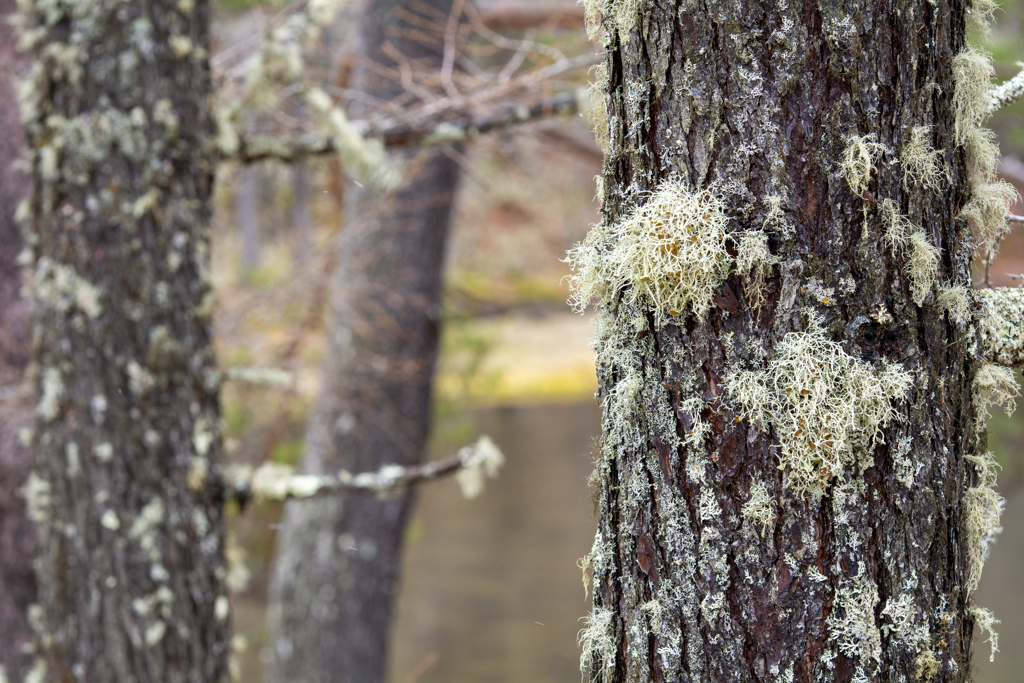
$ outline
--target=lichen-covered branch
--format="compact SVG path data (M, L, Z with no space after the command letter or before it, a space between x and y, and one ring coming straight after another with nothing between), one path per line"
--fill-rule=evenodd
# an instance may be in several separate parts
M975 293L981 306L977 330L978 355L993 363L1009 366L1024 363L1024 288L990 288L978 290Z
M492 131L555 116L569 116L579 111L581 95L578 91L572 91L537 100L532 103L506 108L496 113L475 118L463 116L457 123L429 121L417 125L394 119L379 123L360 120L350 122L351 127L366 138L379 139L388 147L426 147L441 144L462 142ZM287 135L249 134L238 132L237 146L228 150L223 156L227 160L248 164L270 159L290 163L306 158L336 154L338 150L334 135L317 132Z
M1020 72L1009 80L991 89L988 94L988 109L989 113L994 112L1003 107L1014 102L1024 94L1024 64L1018 63L1022 68Z
M448 458L414 466L387 465L376 471L356 474L343 470L336 475L309 475L295 474L292 467L268 462L255 469L249 466L236 466L227 472L225 478L229 498L243 502L250 499L282 501L289 500L305 500L354 492L384 493L451 474L455 475L466 498L474 498L482 492L485 478L495 478L504 462L504 455L489 438L484 435L474 445L461 448L457 454Z

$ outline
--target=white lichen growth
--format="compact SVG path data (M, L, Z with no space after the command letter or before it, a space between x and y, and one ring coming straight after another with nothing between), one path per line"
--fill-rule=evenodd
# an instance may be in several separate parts
M774 524L777 514L774 500L770 497L767 485L763 482L758 481L751 486L749 498L742 508L741 513L744 518L759 526L762 538L768 528Z
M728 237L724 202L712 188L693 193L680 182L666 182L642 205L636 208L617 226L595 226L584 241L568 253L567 259L575 272L569 279L574 294L570 302L580 313L591 302L613 304L621 294L626 302L651 307L660 321L669 316L680 316L689 306L698 319L703 319L711 306L714 293L727 275L733 261L726 248Z
M889 622L882 627L883 632L910 652L916 654L929 643L929 631L927 623L922 617L922 611L916 607L913 596L907 592L897 597L890 597L880 615Z
M877 172L876 162L886 149L884 145L878 142L876 134L872 133L865 136L851 136L844 151L841 167L844 176L852 191L858 196L862 196L867 189L873 173Z
M965 287L949 283L939 286L939 292L936 302L947 314L952 322L961 326L965 325L971 320L971 300L969 291Z
M1024 288L990 288L974 291L980 307L976 331L977 353L988 361L1004 365L1014 365L1024 361Z
M958 217L971 223L978 236L979 243L985 245L990 252L994 252L996 246L1008 230L1006 217L1010 207L1017 199L1019 195L1015 187L1004 180L995 180L991 182L972 182L972 197L959 213ZM977 173L973 180L977 181Z
M909 139L901 151L900 159L903 170L903 188L909 190L910 183L917 183L935 192L940 191L943 179L949 181L948 172L940 166L942 158L943 151L934 149L931 145L930 139L932 132L932 126L915 126L911 130Z
M988 409L993 406L998 406L1003 408L1008 416L1012 414L1015 409L1015 398L1019 396L1019 392L1015 374L1011 368L991 363L983 363L976 375L973 384L973 395L976 414L976 428L981 432L991 415Z
M908 239L909 251L906 261L905 269L910 281L911 296L917 306L921 306L934 285L937 276L940 252L923 230L919 229L911 234Z
M30 520L40 525L46 523L50 517L52 500L51 496L52 492L50 483L37 475L34 471L30 471L22 492L26 502L26 511Z
M963 146L967 143L970 131L981 125L988 113L988 92L990 88L990 80L995 70L988 54L967 44L961 52L954 57L952 67L955 86L954 97L955 120L954 137L956 144Z
M992 544L1001 531L1000 520L1005 501L995 490L998 466L990 452L979 456L966 456L973 463L978 474L978 484L966 490L963 500L964 530L964 543L967 549L968 565L967 591L972 593L977 587Z
M64 384L60 371L56 368L50 367L43 370L41 396L36 408L36 414L46 422L52 422L60 412L61 403L64 395Z
M976 31L980 40L985 41L989 38L991 31L991 26L994 21L994 13L999 8L999 4L994 0L973 0L968 4L966 20L967 29Z
M483 490L486 479L495 479L505 461L504 456L500 450L488 436L482 436L474 445L461 450L459 455L462 459L462 466L455 476L464 497L470 499L478 497Z
M768 235L762 230L755 229L744 232L738 244L736 262L737 270L744 279L744 292L748 302L752 308L759 309L764 301L763 290L765 281L770 274L772 267L780 262L779 258L771 254L768 245Z
M853 462L855 449L869 449L881 436L881 431L896 414L892 403L904 395L911 384L911 375L901 367L883 362L881 369L846 353L838 343L830 341L816 319L812 317L808 331L786 334L765 371L736 371L726 375L726 388L742 416L763 429L772 429L781 443L780 467L787 471L787 486L800 495L820 496L828 481L842 473L845 467Z
M926 683L934 678L938 673L941 667L941 663L936 657L932 650L926 649L917 656L915 663L914 675L915 679Z
M926 233L899 212L895 202L886 198L880 205L880 214L885 225L884 240L893 255L900 249L905 253L905 272L910 282L911 295L916 305L921 306L935 282L937 277L940 253Z
M592 661L596 659L600 663L602 670L607 671L615 668L616 650L616 641L613 621L615 613L611 610L595 606L591 613L581 619L584 623L585 627L578 633L577 642L581 650L580 669L584 676L588 676Z
M597 144L603 153L607 153L610 142L606 104L606 90L608 77L606 64L602 62L591 69L593 80L587 87L580 90L580 101L577 106L594 133Z
M88 318L95 319L102 313L101 298L101 291L94 285L78 275L74 269L64 264L56 262L46 257L42 257L37 262L31 281L31 290L36 304L43 308L62 313L66 313L75 308L85 313Z
M865 574L861 563L861 572L856 576L842 581L836 591L833 607L827 621L831 637L836 643L840 652L847 657L859 660L861 671L868 666L870 662L879 663L881 658L881 633L875 621L875 609L879 601L877 585Z
M994 630L994 625L1000 623L1000 620L996 619L993 612L989 609L978 606L972 606L969 611L975 620L975 625L987 634L990 645L990 655L989 662L994 661L995 654L999 651L998 644L999 634Z

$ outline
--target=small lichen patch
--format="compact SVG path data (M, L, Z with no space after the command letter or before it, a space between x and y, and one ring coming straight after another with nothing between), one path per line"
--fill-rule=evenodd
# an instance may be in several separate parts
M488 436L482 436L477 442L466 451L459 454L464 456L462 466L455 476L464 497L470 499L478 497L483 490L486 478L495 479L505 460L501 451Z
M773 525L777 515L774 501L769 495L768 488L764 482L757 481L751 487L749 498L742 508L741 513L744 518L759 526L762 538L768 528Z
M969 131L982 123L988 112L988 92L994 69L989 54L967 45L953 60L955 122L954 138L958 145L964 145L968 140Z
M875 620L875 608L879 601L877 586L862 570L858 576L842 581L836 591L832 611L827 620L831 636L835 641L841 653L848 657L858 659L862 668L867 667L869 662L879 663L881 656L881 634Z
M971 313L971 301L970 294L965 287L949 283L939 286L939 294L937 298L937 303L947 314L952 322L958 325L965 325L970 321Z
M987 634L991 649L989 661L994 661L995 654L999 651L998 644L999 635L994 628L995 624L1001 623L1000 620L995 619L994 614L991 610L978 606L972 606L969 611L975 620L975 625Z
M1011 368L991 363L983 363L976 375L973 384L973 393L976 412L976 425L979 432L983 429L991 415L988 409L993 406L1001 406L1009 417L1015 409L1015 398L1019 396L1019 392L1015 374Z
M992 543L1001 531L1000 520L1005 501L995 490L998 466L990 452L979 456L967 456L967 459L973 462L978 473L978 484L966 490L963 498L964 532L964 542L967 549L968 565L967 592L972 592L977 588Z
M933 651L929 649L920 653L915 660L915 668L914 673L915 679L922 681L926 683L934 678L938 673L941 667L941 663L936 657Z
M51 509L51 486L49 482L43 479L32 470L28 476L23 491L23 495L26 502L26 509L29 519L37 524L44 524L49 520Z
M981 308L976 331L979 355L991 362L1009 366L1019 363L1024 359L1024 289L1012 288L991 288L974 291Z
M931 240L922 230L918 229L910 235L908 240L909 248L909 253L906 264L906 271L910 279L911 287L911 295L916 305L921 306L936 280L940 254L939 249L932 244Z
M903 646L908 651L916 653L929 642L929 633L927 623L921 623L922 612L917 609L912 594L906 593L896 597L890 597L887 602L881 614L889 623L882 627L883 632Z
M1017 199L1019 195L1014 186L1002 180L991 182L976 182L972 184L972 197L958 214L958 218L968 221L977 233L979 242L991 251L1008 230L1006 217L1010 207Z
M102 313L101 292L96 286L79 276L71 267L44 257L38 260L31 280L33 296L38 305L62 313L68 312L73 306L84 312L90 319L95 319Z
M944 179L948 182L948 172L940 165L942 158L942 150L936 150L932 148L930 140L932 130L932 126L914 126L911 130L909 139L901 151L900 159L903 170L903 187L908 190L911 183L916 183L935 192L941 191L941 183Z
M754 309L759 309L764 301L763 290L765 281L770 274L772 267L780 262L779 258L771 254L768 247L768 235L762 230L755 229L744 232L737 248L736 266L739 273L744 279L744 292L749 303Z
M44 370L42 380L42 394L36 408L36 414L46 422L52 422L59 414L64 392L64 383L60 372L57 368L49 367Z
M853 461L854 449L870 448L880 436L880 431L896 414L891 403L903 396L911 384L911 375L900 367L883 362L881 369L846 353L840 345L829 340L813 317L808 332L792 332L784 337L765 371L735 371L726 376L726 389L743 416L764 429L772 428L782 446L781 465L788 473L787 485L798 494L820 495L825 485Z
M112 510L107 509L102 515L100 522L103 527L111 531L116 531L120 529L121 523L116 513Z
M659 320L680 315L689 307L702 320L711 306L714 293L728 273L733 261L725 248L728 238L725 205L713 189L693 193L679 182L666 182L643 205L636 207L624 221L614 227L594 226L585 241L569 252L568 261L576 273L569 278L573 293L571 304L581 312L591 301L612 304L621 294L628 303L640 304L652 308Z
M885 146L877 141L877 136L873 133L864 136L851 136L845 149L841 166L843 174L852 191L858 196L862 196L867 189L873 173L877 171L876 162L885 151Z
M586 677L594 660L600 663L602 670L607 671L615 668L616 645L613 621L615 613L611 610L595 606L591 613L581 619L585 626L578 634L577 641L581 649L580 668L581 672Z

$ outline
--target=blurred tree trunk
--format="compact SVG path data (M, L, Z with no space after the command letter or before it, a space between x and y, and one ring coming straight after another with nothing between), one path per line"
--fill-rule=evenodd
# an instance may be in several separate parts
M641 278L612 289L599 308L598 371L605 410L596 476L600 522L593 553L594 610L581 637L586 677L603 681L964 681L970 678L972 631L968 574L967 489L978 485L979 469L965 459L985 451L976 431L972 381L985 362L969 353L966 328L936 300L941 282L971 288L972 238L966 223L953 218L970 196L963 150L954 144L953 58L965 47L964 4L939 0L777 3L712 1L645 4L639 18L618 2L605 20L609 147L602 177L606 258L624 239L617 227L661 188L681 185L687 193L708 189L693 224L714 220L712 196L722 199L729 232L706 268L751 256L746 236L767 235L765 301L757 308L752 279L731 268L714 287L710 309L701 320L688 304L680 315L632 299L637 289L657 286ZM890 405L898 414L872 444L869 432L846 435L859 444L837 474L822 462L832 435L813 434L819 491L801 494L781 422L749 419L762 408L732 390L737 377L768 379L764 401L854 400L802 390L779 398L787 340L812 345L801 358L821 358L817 377L834 371L831 360L875 377L900 367L913 381ZM927 280L921 303L915 303L909 250L886 245L882 200L888 200L939 249L937 283ZM940 192L903 179L902 156L915 126L932 126L925 134L939 152ZM840 167L854 136L868 136L875 164L864 191L854 192ZM680 206L667 206L664 221L680 215Z
M38 645L36 667L46 667L45 680L221 682L227 674L229 613L224 585L222 487L220 483L219 384L210 331L209 235L214 156L208 56L208 1L157 0L143 4L96 0L87 3L25 4L26 29L33 55L26 127L34 186L29 231L33 309L33 377L36 393L33 470L26 490L30 516L38 525Z
M323 375L323 388L307 430L303 472L370 471L386 464L410 465L422 461L431 415L431 388L441 317L441 272L458 174L458 166L441 149L404 157L408 164L402 187L389 193L359 191L338 242L328 326L328 354ZM384 680L393 599L400 566L402 537L413 493L406 491L385 499L364 495L288 504L280 527L270 597L270 643L274 655L267 680L282 683L379 683ZM397 32L396 9L416 9L410 0L377 0L365 10L360 25L364 64L353 85L386 102L402 94L401 86L373 72L368 63L395 64L382 50L385 39L420 68L438 68L441 56L441 35L433 45ZM451 0L426 3L444 17L451 11Z
M17 37L9 21L15 8L15 0L0 0L0 394L0 544L0 666L9 678L20 681L32 659L24 649L31 641L32 633L27 620L27 608L36 598L35 580L31 566L35 531L28 519L21 491L29 471L30 451L20 440L19 432L30 427L32 418L30 401L21 388L28 357L28 302L22 295L22 279L17 257L23 246L20 230L15 221L16 206L28 195L28 177L14 166L24 153L24 142L13 79L25 66L23 57L15 52Z

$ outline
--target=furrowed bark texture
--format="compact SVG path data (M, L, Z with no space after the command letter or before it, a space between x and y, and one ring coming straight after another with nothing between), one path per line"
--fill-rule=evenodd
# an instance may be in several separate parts
M970 287L970 233L954 215L968 185L963 153L954 147L951 60L964 46L964 5L941 0L760 2L680 0L645 4L632 31L616 29L617 2L606 6L607 107L611 142L603 174L604 225L613 226L667 181L712 191L725 201L734 258L743 232L762 228L779 263L771 267L761 308L754 308L735 267L715 293L713 306L703 321L687 311L660 324L650 309L630 304L622 290L598 312L609 326L598 333L598 369L604 406L603 438L597 467L599 528L592 556L595 611L583 635L585 677L605 681L911 681L937 659L936 681L968 681L973 623L968 611L963 497L978 475L965 457L978 451L971 388L980 361L968 354L967 335L937 304L934 285L916 306L906 268L910 254L885 245L881 202L887 198L939 248L938 280ZM892 404L897 413L873 448L860 448L839 477L829 478L821 498L794 492L775 428L760 429L740 415L741 402L724 387L738 369L766 373L786 333L809 331L809 314L820 316L825 336L880 373L887 361L911 373L912 386ZM914 126L932 126L931 141L950 177L940 192L903 182L899 156ZM884 147L863 197L854 193L839 167L851 137L871 135ZM766 485L769 506L778 515L764 529L742 511L757 484ZM771 197L778 197L783 215L771 217Z
M431 385L437 349L441 309L441 272L459 168L440 150L405 156L408 165L402 187L391 193L364 191L359 195L339 241L328 332L329 346L322 391L307 431L304 473L371 472L387 464L411 465L422 461L431 412ZM269 615L273 658L268 680L283 683L379 683L385 679L392 603L400 566L402 537L412 497L409 489L385 498L360 493L336 499L288 503L279 533ZM423 45L397 32L398 10L421 9L423 4L380 0L368 8L362 18L363 59L382 64L392 63L381 48L386 39L421 68L435 68L440 62L440 45ZM400 86L366 70L356 76L356 86L384 102L401 95ZM446 16L452 7L448 0L428 3Z
M27 517L24 498L21 494L30 467L30 450L19 440L19 431L31 426L32 413L29 397L19 395L28 356L28 302L22 295L22 273L16 259L22 248L21 232L15 220L17 204L28 195L28 177L15 166L24 151L24 142L13 78L25 65L25 59L16 52L17 36L9 21L15 8L15 0L0 0L0 246L0 387L7 389L8 395L0 398L0 666L9 678L20 680L27 671L32 658L24 650L31 643L32 632L27 619L27 607L36 600L35 582L31 561L33 555L35 530Z
M33 56L27 130L34 184L30 230L34 381L36 392L33 471L27 488L29 513L40 529L36 567L39 584L38 606L29 613L38 629L37 676L45 666L46 680L220 682L227 674L229 616L224 577L218 390L220 384L211 342L208 241L213 177L207 43L208 2L165 0L143 3L94 0L74 3L25 3Z

